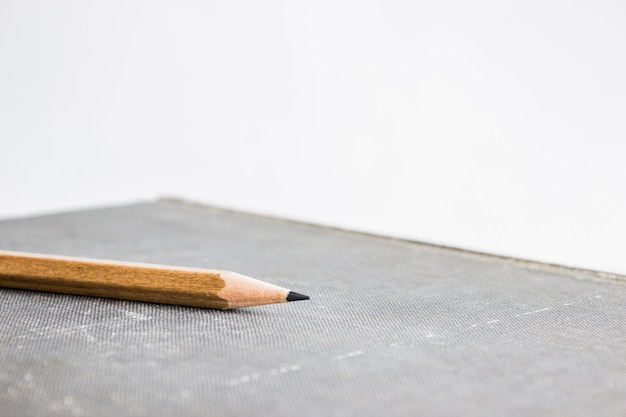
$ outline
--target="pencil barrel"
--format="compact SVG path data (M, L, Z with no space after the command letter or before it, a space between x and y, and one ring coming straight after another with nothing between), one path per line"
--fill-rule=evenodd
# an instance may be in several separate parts
M77 258L6 251L0 251L0 287L100 297L218 309L228 309L309 299L308 296L292 292L285 288L229 271L179 267Z

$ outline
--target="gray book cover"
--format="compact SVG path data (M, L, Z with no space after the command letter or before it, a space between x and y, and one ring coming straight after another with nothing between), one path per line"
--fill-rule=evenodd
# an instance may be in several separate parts
M17 290L0 289L0 416L356 416L404 415L409 416L619 416L626 412L626 283L623 277L479 254L170 201L157 202L12 220L0 221L0 249L231 270L311 295L310 301L223 311Z

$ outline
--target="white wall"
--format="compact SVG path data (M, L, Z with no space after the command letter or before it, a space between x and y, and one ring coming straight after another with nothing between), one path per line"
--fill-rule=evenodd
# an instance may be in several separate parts
M624 156L626 151L626 4L619 1L276 1L0 1L0 218L173 195L223 206L558 263L626 273L626 201Z

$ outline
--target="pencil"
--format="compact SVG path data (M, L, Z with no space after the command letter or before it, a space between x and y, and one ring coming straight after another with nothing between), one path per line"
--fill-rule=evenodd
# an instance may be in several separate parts
M309 299L309 297L269 283L228 271L109 261L6 251L0 251L0 287L120 299L218 309L228 309Z

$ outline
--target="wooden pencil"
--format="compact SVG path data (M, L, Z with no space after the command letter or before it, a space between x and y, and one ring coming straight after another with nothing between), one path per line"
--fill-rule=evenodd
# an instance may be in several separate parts
M269 283L228 271L179 267L88 259L5 251L0 251L0 287L101 297L219 309L228 309L309 299L309 297Z

